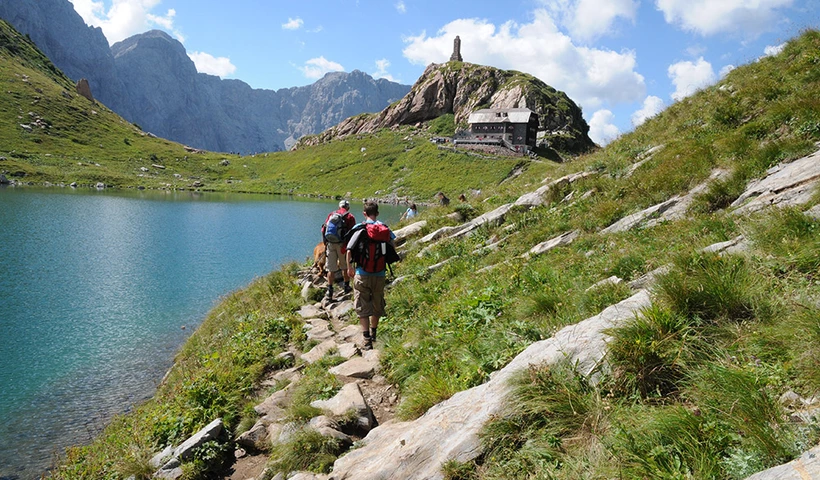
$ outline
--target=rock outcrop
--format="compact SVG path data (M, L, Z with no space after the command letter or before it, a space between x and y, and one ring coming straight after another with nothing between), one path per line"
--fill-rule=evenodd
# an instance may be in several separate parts
M551 87L534 77L515 71L506 71L491 67L461 62L449 62L444 64L430 64L405 97L378 114L364 115L349 118L332 128L316 136L306 137L298 145L313 145L350 135L374 132L379 129L427 121L445 114L454 114L456 125L465 126L470 113L479 108L528 108L538 113L540 120L539 131L554 149L575 152L582 152L593 148L594 144L588 136L589 127L583 118L581 110L566 94Z

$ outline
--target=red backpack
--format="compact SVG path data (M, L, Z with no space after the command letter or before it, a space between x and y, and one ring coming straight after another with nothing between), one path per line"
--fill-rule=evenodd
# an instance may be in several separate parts
M358 225L352 230L353 235L347 247L351 252L351 259L367 273L379 273L384 271L386 267L400 259L393 246L389 243L391 239L390 230L386 225L379 223L367 223Z

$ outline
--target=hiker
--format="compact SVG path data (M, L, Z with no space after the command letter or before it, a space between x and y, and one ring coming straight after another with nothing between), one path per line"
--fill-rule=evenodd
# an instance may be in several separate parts
M326 262L325 269L327 273L327 291L325 297L328 301L333 299L333 286L336 272L341 270L344 282L344 294L348 293L352 290L349 284L348 267L346 259L343 240L348 231L356 224L355 218L349 211L350 205L348 200L340 200L338 209L330 213L322 227L322 237L326 247Z
M364 339L363 350L370 350L376 340L379 318L385 314L385 304L384 293L387 263L393 261L389 255L395 255L394 233L385 225L376 219L379 214L378 203L368 200L364 206L365 221L353 228L355 232L351 237L347 245L348 276L354 276L354 307L359 319ZM353 266L356 262L355 277Z
M400 218L400 222L401 221L405 219L410 219L414 217L418 214L417 209L417 207L415 203L411 203L410 207L404 212Z
M442 192L440 190L437 195L439 202L441 206L448 206L450 202L449 198Z
M466 197L463 193L459 195L458 200L463 203L467 201L467 199Z

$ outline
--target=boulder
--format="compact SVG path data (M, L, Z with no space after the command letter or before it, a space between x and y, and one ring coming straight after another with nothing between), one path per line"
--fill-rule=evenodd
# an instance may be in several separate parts
M361 378L365 379L373 377L379 366L379 361L378 357L368 359L361 357L354 357L345 362L329 369L329 372L335 375L354 378Z
M720 253L724 252L729 253L738 253L744 251L749 247L743 235L740 235L732 239L724 242L715 243L704 248L700 251L707 253Z
M217 438L223 431L222 419L216 419L185 441L174 450L170 458L153 476L157 478L170 479L176 479L182 476L181 462L192 458L194 450L206 442Z
M807 203L811 198L820 179L820 150L815 153L789 163L777 165L766 172L767 174L763 179L752 182L747 188L730 206L736 208L732 213L741 214L753 212L770 205L793 206Z
M310 329L306 334L307 338L311 340L323 341L332 338L335 334L329 330L327 326L315 326Z
M349 359L353 357L359 353L359 349L357 345L352 342L344 343L338 346L339 355L344 358Z
M174 450L173 456L182 460L187 460L191 458L194 450L206 442L216 438L223 432L223 426L222 419L218 418L203 428L198 432L189 438Z
M307 363L314 363L329 353L333 349L338 347L333 339L328 339L312 348L311 350L301 355L300 358Z
M343 386L341 390L332 398L327 400L318 400L311 402L311 406L328 412L333 416L337 418L345 417L352 410L357 417L356 423L359 428L365 431L369 431L375 424L375 418L370 408L365 401L358 383L350 383Z
M817 220L820 220L820 204L818 204L806 211L805 214Z
M449 238L457 238L463 236L476 229L483 226L497 226L502 224L507 213L513 208L514 204L506 204L471 220L463 225L456 231L449 236Z
M409 237L413 236L417 234L427 225L427 221L424 220L413 223L395 231L394 230L395 237L396 235L395 241L397 245L405 241Z
M330 308L328 313L331 318L338 319L342 318L350 312L354 307L353 301L349 300L344 300L334 305Z
M587 288L584 292L589 292L603 286L608 285L616 285L622 283L623 281L622 279L614 275L599 281Z
M554 248L570 244L580 235L580 231L576 230L577 231L567 232L532 247L528 252L523 255L524 258L529 258L533 256L542 254Z
M629 230L651 219L658 217L681 201L682 197L676 196L661 203L657 204L635 213L625 216L611 225L603 229L600 233L604 234L624 232Z
M266 424L261 420L256 422L251 429L239 435L236 440L236 443L245 448L252 450L257 450L264 449L268 441L268 432Z
M76 88L76 92L80 95L92 102L94 102L94 98L91 91L91 88L87 79L82 77L77 83Z
M289 402L290 396L291 384L287 386L287 387L277 391L270 395L261 403L255 406L254 409L257 414L264 417L270 416L270 421L275 421Z
M173 453L174 449L172 445L168 445L163 450L152 457L149 461L149 465L154 468L158 468L165 463L170 459Z
M446 226L442 227L418 240L421 243L429 243L449 234L450 233L460 228L455 226Z
M357 324L353 324L345 327L337 333L339 338L345 341L349 341L357 337L357 335L361 335L361 327Z
M820 478L820 446L817 446L805 452L798 458L788 463L760 472L746 478L746 480L799 480L816 479Z
M314 305L303 305L298 312L301 317L305 319L311 319L316 318L327 319L328 316L324 309Z

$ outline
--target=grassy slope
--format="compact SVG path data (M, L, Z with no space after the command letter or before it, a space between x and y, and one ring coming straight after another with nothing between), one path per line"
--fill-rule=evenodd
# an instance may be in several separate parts
M485 192L469 206L436 207L421 212L429 231L448 222L443 215L456 208L477 215L539 186L544 177L557 178L572 171L594 170L600 173L554 194L550 206L510 213L505 227L482 229L465 240L441 242L420 259L414 246L398 270L416 276L389 291L388 316L382 323L383 360L388 376L402 391L401 415L410 419L461 389L477 385L531 343L550 336L557 328L582 320L630 294L623 284L586 289L612 274L628 281L665 264L675 266L654 292L655 305L647 321L613 332L612 372L594 389L565 371L533 371L522 378L508 408L509 416L492 423L484 433L489 451L475 462L447 465L447 476L454 479L537 478L737 478L787 459L818 440L817 427L789 424L774 400L790 388L807 398L820 391L820 309L817 305L820 225L793 211L763 213L745 219L726 215L723 210L747 183L773 165L813 151L820 136L820 33L811 31L790 42L782 53L734 70L721 83L676 104L605 149L568 164L535 164L521 175ZM118 421L92 446L75 449L55 475L60 478L100 478L138 472L148 453L206 423L211 416L223 415L234 429L250 399L250 385L271 362L260 348L244 349L240 340L257 335L274 344L292 322L298 294L284 270L261 279L217 307L180 355L174 377L161 387L156 399ZM595 233L621 217L685 191L705 179L716 166L730 170L731 176L700 197L687 220L608 236ZM743 233L754 242L748 256L719 257L697 254L698 249ZM574 228L583 232L574 244L526 261L515 258L535 244ZM628 178L624 174L640 153L662 143L666 147ZM493 238L506 238L500 251L473 255L473 250ZM477 279L475 270L510 259L511 263ZM399 150L391 139L383 151L368 145L367 158ZM452 261L432 274L425 267L452 257ZM595 192L581 201L560 202L571 190L577 200L586 192ZM348 163L363 154L354 143L350 145ZM361 167L340 164L339 176ZM290 155L312 156L310 150Z

